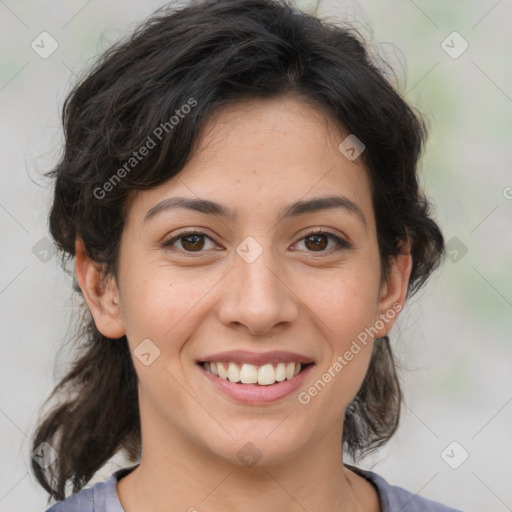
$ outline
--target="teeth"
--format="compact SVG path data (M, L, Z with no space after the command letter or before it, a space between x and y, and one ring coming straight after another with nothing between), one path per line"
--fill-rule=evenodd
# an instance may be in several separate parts
M258 370L258 384L263 385L270 385L276 383L275 375L275 371L272 364L267 364L262 366Z
M296 363L292 362L286 363L278 363L275 368L274 365L269 363L258 367L254 365L245 363L241 365L241 369L236 363L230 362L204 362L204 368L224 380L228 380L235 383L240 382L243 384L250 384L269 385L292 378L300 372L302 367L301 363Z
M238 373L240 381L245 384L256 383L258 382L258 367L250 364L242 364L240 371L235 363L229 363L230 368L233 368L233 373Z
M247 383L247 375L246 377L247 370L242 376L242 371L240 371L236 365L232 363L229 363L227 373L227 377L230 382L235 382L235 383L240 381L243 376L244 380L243 383Z
M227 380L227 370L222 363L217 363L216 367L217 365L218 376L224 380ZM211 365L215 366L215 363L210 363L210 368L213 366Z
M286 367L284 363L279 363L276 368L275 375L275 380L279 382L285 380L286 378Z

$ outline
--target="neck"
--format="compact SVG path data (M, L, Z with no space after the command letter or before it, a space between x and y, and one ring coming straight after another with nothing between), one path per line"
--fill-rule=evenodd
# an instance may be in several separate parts
M254 450L262 458L253 465L248 459L238 460L237 452L246 444L246 440L236 442L230 439L230 443L240 447L233 449L233 457L216 455L187 432L169 428L164 419L156 421L153 415L152 422L141 423L142 443L142 457L140 465L117 484L118 495L125 512L148 510L155 512L167 512L171 509L192 512L262 512L303 512L307 510L331 510L341 512L379 511L378 496L370 483L343 466L341 436L343 425L339 424L316 442L311 441L302 446L295 455L284 454L270 458ZM268 453L278 453L278 445L271 446L272 436L264 440ZM251 454L251 448L245 448L246 453ZM148 413L141 418L148 418Z

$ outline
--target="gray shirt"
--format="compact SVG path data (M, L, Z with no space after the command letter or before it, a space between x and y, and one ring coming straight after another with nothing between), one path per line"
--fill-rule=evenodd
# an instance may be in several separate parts
M116 482L139 466L138 465L122 468L116 471L107 479L84 489L47 509L45 512L125 512L120 502L116 488ZM360 469L349 465L345 465L350 469L366 479L376 488L381 504L381 512L461 512L460 510L454 509L412 493L400 487L389 484L384 478L373 472Z

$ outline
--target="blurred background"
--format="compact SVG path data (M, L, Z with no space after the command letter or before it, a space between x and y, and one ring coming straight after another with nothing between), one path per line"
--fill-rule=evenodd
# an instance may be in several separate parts
M400 361L405 397L400 429L391 442L378 452L357 464L380 474L391 483L468 512L503 512L512 510L512 236L512 0L451 1L397 0L393 2L324 0L317 11L321 17L350 20L396 71L397 85L408 101L429 119L430 136L422 162L422 180L447 241L448 256L443 267L432 278L428 286L410 301L390 335ZM74 314L70 279L61 268L48 236L47 215L51 198L51 183L42 176L58 160L62 142L60 112L63 100L80 73L112 43L135 28L137 22L165 3L153 0L82 0L56 1L0 0L0 146L1 150L0 227L2 246L0 257L1 370L0 375L0 512L38 512L47 508L46 496L30 473L30 440L42 405L70 360L63 345ZM113 470L128 464L119 455L101 469L91 483L107 478ZM312 10L317 2L296 1L303 9Z

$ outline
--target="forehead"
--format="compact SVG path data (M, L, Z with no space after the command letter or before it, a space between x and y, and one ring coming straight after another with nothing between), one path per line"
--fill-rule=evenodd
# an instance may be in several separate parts
M266 100L255 100L234 104L218 110L203 127L189 161L180 173L156 188L137 192L131 205L131 216L142 220L158 202L173 196L207 199L227 205L236 219L256 213L261 216L266 213L270 216L284 213L283 207L299 200L322 196L342 195L368 214L372 211L368 174L360 159L350 162L337 147L349 135L328 116L305 101L294 97L283 97Z

